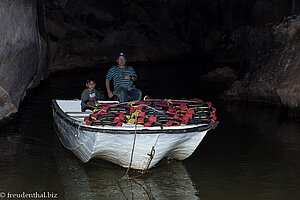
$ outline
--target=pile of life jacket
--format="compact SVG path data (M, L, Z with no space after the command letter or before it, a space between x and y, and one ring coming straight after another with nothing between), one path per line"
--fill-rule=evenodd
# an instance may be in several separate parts
M195 124L211 124L215 123L216 119L216 109L212 107L210 102L204 102L200 100L181 100L183 101L175 100L159 100L144 100L146 101L129 102L126 104L98 104L96 108L90 116L83 118L87 125L98 126L121 126L127 123L141 125L145 127L156 127L175 126Z

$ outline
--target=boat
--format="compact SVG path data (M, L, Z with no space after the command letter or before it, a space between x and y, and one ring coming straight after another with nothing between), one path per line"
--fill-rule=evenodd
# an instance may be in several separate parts
M193 153L209 130L214 129L217 125L217 121L211 123L189 124L185 124L178 126L154 126L147 127L131 123L127 123L120 126L90 126L86 121L91 113L81 111L81 100L52 100L53 121L58 136L64 147L72 151L84 164L94 158L99 158L118 165L122 167L143 171L147 170L154 166L165 157L169 157L181 161L187 158ZM98 103L102 105L106 105L119 104L115 101L99 101Z

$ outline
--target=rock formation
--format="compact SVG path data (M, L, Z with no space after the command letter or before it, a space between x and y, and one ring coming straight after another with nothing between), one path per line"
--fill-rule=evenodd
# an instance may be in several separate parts
M200 80L206 82L218 82L227 84L231 84L233 81L237 79L237 75L235 73L231 68L227 67L221 67L223 68L218 68L205 74L200 77Z
M27 89L38 84L41 79L42 79L47 68L46 61L46 42L42 35L42 31L40 28L43 24L41 20L44 19L38 14L43 10L39 0L2 0L0 3L0 11L1 15L0 22L1 26L0 33L0 109L0 120L3 118L8 116L12 113L17 111L20 101L24 98Z
M295 16L284 19L282 23L275 25L270 24L252 31L248 39L245 52L241 66L241 72L243 76L240 80L234 82L231 88L225 92L226 98L240 100L266 102L285 105L292 108L300 108L300 16Z

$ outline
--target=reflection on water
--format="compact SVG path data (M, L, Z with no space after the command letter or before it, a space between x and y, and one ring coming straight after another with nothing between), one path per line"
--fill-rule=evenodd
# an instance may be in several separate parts
M210 199L299 199L300 195L300 127L299 123L290 121L286 118L286 114L280 109L273 106L250 104L242 104L228 103L223 105L219 104L219 117L223 119L214 133L208 135L191 158L184 162L191 175L194 182L200 189L200 196Z
M101 165L97 166L96 162L91 162L86 168L86 172L89 178L90 185L92 191L95 191L96 195L105 199L176 199L197 199L197 191L194 186L188 173L182 163L177 161L169 161L170 163L163 161L158 168L154 168L142 176L132 179L120 179L124 173L124 170L105 168L101 167ZM132 174L131 177L136 176L136 174Z
M197 191L189 175L182 162L171 160L163 160L158 167L152 169L143 175L137 172L131 172L129 178L122 178L126 170L112 164L101 160L95 159L86 164L82 164L69 152L65 152L61 145L58 145L60 149L60 153L56 153L55 157L61 184L64 191L65 198L68 199L124 199L176 199L199 199Z
M123 179L119 180L124 174L125 170L106 162L95 159L88 163L83 164L70 152L63 148L54 132L52 121L50 102L52 98L79 98L81 92L84 87L84 80L92 75L102 77L104 71L63 74L56 74L45 81L38 87L31 91L21 104L19 111L8 124L0 127L0 192L22 193L43 192L53 192L58 194L59 199L206 199L210 200L227 199L254 199L263 200L268 199L275 200L283 199L296 200L300 199L300 124L289 120L286 114L282 109L272 106L253 104L244 104L220 102L215 98L214 89L220 89L215 85L199 85L196 79L189 79L188 75L169 70L170 78L167 82L163 76L159 77L156 68L137 68L143 81L138 84L143 91L153 91L150 96L159 97L197 97L212 102L216 108L220 124L214 131L209 132L191 157L182 162L172 161L163 161L143 175L132 180ZM98 87L103 87L104 78L98 78ZM151 76L155 78L155 83L151 82ZM163 87L157 83L164 83ZM192 87L185 88L186 84ZM131 176L137 175L132 172Z

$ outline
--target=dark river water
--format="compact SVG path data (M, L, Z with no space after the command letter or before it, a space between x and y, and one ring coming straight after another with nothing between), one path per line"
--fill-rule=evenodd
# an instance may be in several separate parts
M80 98L80 94L84 87L84 81L88 78L96 78L97 88L104 88L104 77L107 69L93 69L86 71L61 72L52 75L37 87L29 91L26 97L20 106L19 111L9 122L0 127L0 198L15 195L27 194L36 195L46 195L50 198L65 199L171 199L238 200L273 200L278 199L296 200L300 199L300 124L288 119L285 111L275 106L257 104L235 103L222 102L216 98L218 92L225 87L220 84L199 83L199 74L194 66L186 66L182 65L180 71L174 66L140 66L134 65L139 76L138 86L144 93L155 98L199 98L205 101L211 101L216 108L219 124L215 130L209 132L194 153L187 159L181 162L170 160L164 160L145 174L132 180L119 180L125 173L124 169L99 159L95 159L83 164L69 151L62 147L54 130L50 102L52 98L65 99ZM131 172L131 176L135 176L137 172Z

